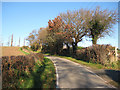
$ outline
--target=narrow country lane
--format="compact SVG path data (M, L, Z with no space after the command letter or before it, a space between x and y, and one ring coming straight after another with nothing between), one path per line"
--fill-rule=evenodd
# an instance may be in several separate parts
M53 62L56 68L57 83L57 87L60 88L114 88L113 86L109 85L107 85L105 81L101 78L91 71L89 70L85 67L79 64L73 62L66 59L61 58L52 56L47 56L47 58L51 59Z

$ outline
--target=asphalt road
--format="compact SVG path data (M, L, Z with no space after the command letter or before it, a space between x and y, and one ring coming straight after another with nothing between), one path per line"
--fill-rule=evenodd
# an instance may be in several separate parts
M47 56L48 58L52 60L56 68L57 83L57 87L60 88L114 88L113 86L106 84L105 80L104 80L91 71L87 68L86 67L76 63L68 60L66 59L55 57L51 56Z

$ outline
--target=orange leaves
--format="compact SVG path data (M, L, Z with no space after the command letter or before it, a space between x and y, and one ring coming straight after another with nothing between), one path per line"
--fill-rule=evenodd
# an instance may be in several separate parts
M62 33L55 33L58 35L64 34Z
M72 31L73 27L72 23L68 24L65 24L60 16L58 16L53 20L51 21L50 19L48 23L49 31L47 32L51 33L51 36L55 35L53 36L60 39L61 37L61 39L70 40L72 37Z
M50 32L52 29L53 28L49 28Z
M69 29L69 26L67 25L66 24L64 29Z
M62 18L59 16L58 16L53 20L51 21L50 19L48 23L49 31L52 32L56 33L63 32L59 30L63 30L59 28L63 27L63 25Z

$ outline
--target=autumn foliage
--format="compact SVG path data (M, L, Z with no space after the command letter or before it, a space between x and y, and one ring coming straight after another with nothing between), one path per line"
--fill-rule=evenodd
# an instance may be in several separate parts
M103 10L98 7L94 8L96 9L90 10L82 9L70 11L68 10L67 12L61 13L57 17L52 20L49 20L48 22L48 26L44 29L39 30L37 34L32 33L28 38L29 38L28 41L29 41L32 48L37 48L34 50L38 50L41 46L43 51L48 51L49 53L56 54L61 54L61 53L63 50L63 46L66 46L67 48L66 52L73 56L77 53L76 52L78 45L78 43L86 39L86 37L89 38L91 38L92 44L97 44L97 40L100 38L110 34L113 30L111 30L113 25L117 22L117 15L116 11L112 11L106 10L108 9ZM85 39L83 39L84 37ZM43 34L44 33L46 34ZM71 47L73 48L70 48ZM73 50L70 50L71 49Z
M64 38L64 33L65 35L64 29L63 31L64 25L65 25L60 16L56 16L58 17L56 18L55 19L51 21L50 19L48 23L49 30L48 28L48 33L53 34L56 36L60 35L59 36L62 38L60 39Z
M63 45L65 32L63 31L64 25L65 25L60 16L58 16L58 17L51 21L52 20L49 20L48 25L48 31L47 29L48 33L48 37L47 35L48 39L47 37L47 43L50 48L51 53L55 54L59 54L61 52Z
M56 19L55 17L55 19L51 21L50 19L48 23L48 29L49 27L48 31L49 35L48 33L48 38L49 42L48 40L49 43L51 40L52 44L52 48L55 44L55 47L57 47L56 50L57 49L55 52L58 52L58 54L61 48L62 50L63 44L67 44L72 42L73 38L72 40L72 31L71 33L72 29L72 25L70 24L65 24L61 17L59 16L58 15ZM59 46L60 47L58 47L56 46Z

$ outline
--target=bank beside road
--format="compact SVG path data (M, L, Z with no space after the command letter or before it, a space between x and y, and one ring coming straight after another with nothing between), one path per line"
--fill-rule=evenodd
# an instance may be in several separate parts
M23 49L18 49L21 47L5 47L3 56L0 58L2 61L2 78L0 72L0 80L2 80L1 86L0 84L0 89L8 89L27 88L55 88L56 84L55 85L56 81L55 69L54 65L51 60L45 57L44 56L43 54L39 53L30 53L23 51L21 50ZM10 56L9 54L10 52Z

